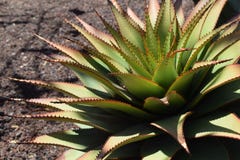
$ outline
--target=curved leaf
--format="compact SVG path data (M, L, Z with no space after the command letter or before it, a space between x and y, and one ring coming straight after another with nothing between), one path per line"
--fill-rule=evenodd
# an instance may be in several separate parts
M143 125L139 125L141 126L136 126L129 128L111 136L105 143L103 146L101 151L98 157L99 160L104 158L106 157L112 152L123 146L131 143L148 139L157 135L158 134L155 129L149 126Z
M124 67L128 66L127 65L125 61L121 56L111 45L100 39L99 39L80 27L68 21L66 22L70 24L70 25L82 34L96 49L101 53L107 56L112 58L114 60L120 64Z
M78 17L76 17L76 18L84 27L87 31L96 37L99 37L97 38L101 39L109 44L116 43L113 37L108 34L105 33L95 28L84 21L80 18Z
M82 104L87 105L90 107L94 107L106 109L115 110L120 111L129 115L143 119L151 119L155 117L149 114L150 113L145 112L138 108L126 103L120 101L112 100L106 100L95 98L78 99L70 98L62 98L64 99L59 99L60 101L61 102L69 104Z
M71 122L84 124L107 132L115 132L121 130L121 129L126 127L126 123L124 126L123 124L123 120L117 119L117 117L106 115L94 113L86 113L71 111L60 111L58 112L45 113L41 114L29 115L18 116L18 117L27 118L32 118L41 119L58 121Z
M232 138L240 140L240 122L239 117L231 113L229 114L223 114L225 115L219 114L215 114L215 116L211 115L212 116L207 116L192 120L191 122L190 120L191 125L187 124L186 127L185 133L186 137L192 138L196 138L208 136L212 136L223 137Z
M189 149L187 145L184 133L183 127L186 120L190 114L192 113L188 112L182 115L171 117L164 119L156 121L150 124L153 126L154 126L159 129L165 132L171 136L178 141L181 146L188 152L189 152Z
M167 58L165 59L159 63L154 72L152 80L157 83L161 86L165 88L166 89L175 81L178 75L178 74L175 67L174 59L172 58Z
M240 64L232 64L234 65L230 65L224 68L218 75L214 76L214 77L210 82L209 81L201 92L202 94L206 94L211 91L227 83L231 83L229 82L233 81L237 79L240 79Z
M126 17L124 17L124 15L119 12L115 7L112 7L112 10L118 24L120 32L121 32L122 36L124 36L126 38L133 44L143 51L144 50L143 46L144 47L141 33L128 21ZM126 36L127 34L127 38Z
M84 154L85 152L80 151L78 150L70 149L66 151L61 154L61 156L60 156L55 160L77 160L80 156Z
M127 7L127 13L130 18L143 30L145 30L145 25L142 21L134 12L131 8Z
M150 80L143 77L132 74L120 74L117 73L112 75L116 75L115 76L120 78L124 86L129 92L138 98L143 99L144 99L151 96L162 98L165 92L165 91L162 87Z
M75 97L94 97L99 98L103 96L107 96L107 93L105 92L95 90L91 88L84 87L83 85L73 83L61 82L48 82L37 80L26 80L22 79L10 78L10 79L15 81L27 83L35 85L37 85L53 89L59 91L63 93L68 94Z
M148 12L151 24L153 27L153 29L156 23L160 8L160 4L159 4L158 0L149 0L148 8Z
M61 132L53 133L46 135L39 136L35 138L29 142L28 143L42 144L46 144L57 145L68 147L70 148L79 150L84 151L97 147L97 146L102 144L107 138L107 134L96 129L81 129L77 130L70 130Z
M172 156L176 153L177 150L181 149L181 146L171 137L167 135L163 134L161 135L160 135L155 138L155 137L145 141L142 145L141 148L141 154L143 158L142 160L170 160Z
M208 113L210 112L218 109L234 102L236 102L240 100L240 79L232 81L231 82L224 85L215 89L211 92L205 95L200 95L200 101L195 108L196 113L201 114Z
M168 110L168 101L167 103L163 101L165 100L163 99L162 99L154 97L149 97L145 99L144 102L143 109L144 109L154 114L164 114L169 112L167 112Z

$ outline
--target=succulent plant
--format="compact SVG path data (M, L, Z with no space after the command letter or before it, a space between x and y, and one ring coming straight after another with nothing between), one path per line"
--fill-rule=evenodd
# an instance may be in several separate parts
M240 91L240 66L238 62L240 54L240 42L239 17L216 28L221 11L227 0L201 0L185 20L182 12L181 1L176 1L175 6L171 0L164 0L161 4L156 0L150 0L145 12L144 22L128 7L126 11L114 0L110 0L110 6L117 23L117 28L110 24L100 15L98 15L109 33L101 32L78 17L77 20L81 25L67 21L70 25L78 31L90 42L92 46L86 47L83 52L55 43L38 36L38 37L65 54L54 54L45 60L55 63L60 63L69 68L78 76L82 84L76 84L64 82L47 82L39 80L32 80L12 79L22 82L50 88L65 93L67 97L42 98L28 99L23 101L36 105L53 108L55 111L40 114L24 115L19 117L72 122L80 128L37 137L28 143L61 145L71 148L58 159L79 160L119 159L168 160L181 160L185 159L198 160L216 159L221 160L235 160L240 159L238 151L240 144L240 124L239 113Z

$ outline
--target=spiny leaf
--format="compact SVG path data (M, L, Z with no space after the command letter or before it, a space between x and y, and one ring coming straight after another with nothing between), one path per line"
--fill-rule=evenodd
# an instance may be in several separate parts
M99 39L85 30L78 26L66 20L67 23L69 24L83 35L99 52L110 57L114 60L116 61L123 66L127 66L125 61L124 60L114 48L109 44L105 42L100 39Z
M205 36L197 42L194 46L194 48L196 48L191 54L188 59L186 64L183 70L183 71L187 71L197 59L197 57L201 57L202 56L201 53L205 53L200 51L205 48L202 47L205 47L208 42L209 42L223 30L228 26L232 24L230 23L226 23L228 24L223 25L220 27L216 29L209 34ZM225 59L227 59L226 57Z
M172 0L165 0L159 13L159 19L160 19L155 26L157 27L156 29L161 41L161 45L162 44L164 43L168 33L170 27L175 15L174 6L173 8Z
M205 12L211 5L214 2L210 0L210 1L208 0L208 2L202 1L200 2L204 2L201 7L203 8L199 9L196 9L196 12L191 20L191 23L185 23L185 24L183 27L183 32L181 37L178 41L177 49L186 48L193 48L196 42L199 38L196 39L196 37L192 36L195 40L195 41L190 39L189 37L191 37L192 33L195 28L195 27ZM181 73L189 57L191 52L190 51L186 51L182 53L178 55L177 55L176 59L177 65L176 64L178 73ZM184 27L185 26L185 29Z
M237 79L240 79L240 64L231 64L233 65L226 66L218 75L214 76L214 77L210 82L209 81L201 92L202 94L206 94L211 91L227 83L231 83L229 82L233 81Z
M145 125L141 125L139 126L135 126L122 131L109 137L109 139L105 142L99 155L98 156L97 160L100 160L106 158L109 153L114 151L122 146L126 145L133 142L141 141L145 139L148 139L157 135L158 133L151 127Z
M200 19L198 18L197 18L199 14L200 16L200 12L203 12L204 14L205 10L205 6L206 6L214 1L212 0L201 0L203 1L199 1L198 3L191 12L189 16L187 18L183 26L183 30L187 30L188 27L189 29L189 25L191 25L195 19Z
M155 25L157 20L157 17L159 13L160 8L160 4L159 4L158 0L149 0L148 9L148 13L150 20L151 24L153 27L153 29Z
M67 55L80 64L87 66L91 68L92 68L91 64L89 64L89 62L84 58L86 57L90 56L89 55L81 53L78 51L74 49L69 48L59 44L55 43L52 42L40 36L36 35L38 38L46 42L55 48L61 51Z
M175 4L174 5L176 11L176 15L178 22L180 25L181 27L184 23L185 19L183 9L183 4L182 0L176 0Z
M167 113L169 105L168 106L168 101L167 103L163 100L165 99L162 99L154 97L149 97L145 99L144 102L143 109L144 109L154 114L163 114Z
M126 38L132 43L142 50L142 51L144 50L143 45L144 47L142 40L142 36L140 32L129 22L128 21L121 13L119 13L115 7L112 7L113 14L115 15L116 20L118 23L119 28L122 35ZM127 38L126 36L127 34Z
M47 82L39 80L26 80L22 79L10 78L10 79L15 81L27 83L35 85L43 86L44 87L51 88L64 93L69 94L75 97L100 97L100 94L99 96L95 93L93 92L94 90L91 91L91 88L87 88L82 85L78 84L69 83L65 82ZM105 94L106 96L106 92L101 95L103 95ZM99 94L101 93L100 91Z
M210 32L214 29L217 23L221 12L227 1L228 0L217 0L213 5L209 11L210 12L204 14L207 14L205 18L204 17L204 21L202 25L201 23L201 30L200 37L201 37Z
M119 11L117 12L123 13L123 11L121 7L116 0L107 0Z
M64 99L59 99L60 101L61 102L69 104L84 104L89 106L90 107L94 107L115 110L120 111L129 115L143 119L151 119L155 117L151 115L146 112L143 111L139 109L138 108L126 103L120 101L112 100L106 100L95 98L88 98L84 99L82 98L78 99L72 98L62 98Z
M200 67L207 66L211 66L216 65L230 61L232 59L228 59L226 60L220 60L206 61L198 62L194 63L194 66L192 68L193 70L199 68Z
M141 20L134 12L131 8L127 7L127 13L130 18L143 30L145 30L145 25Z
M94 149L87 152L79 158L76 160L96 160L98 155L99 154L101 150L99 148L98 150L99 146L98 148Z
M102 144L106 139L107 138L107 134L96 129L81 129L77 130L71 130L60 132L53 133L46 135L39 136L30 141L29 143L41 144L45 144L58 145L68 147L70 148L84 151L92 148ZM99 136L94 136L97 135Z
M75 18L84 26L84 27L88 32L97 37L100 39L101 39L109 44L116 43L112 36L110 36L110 35L103 32L95 28L84 21L80 18L78 17Z
M154 72L152 80L157 83L161 86L162 86L166 89L175 81L178 75L178 74L175 67L174 59L172 58L166 58L159 62L159 63Z
M129 50L130 51L126 53L130 53L129 52L132 54L128 55L122 51L123 50L117 48L116 46L116 48L124 59L127 61L131 69L136 73L143 76L148 78L152 76L151 75L144 65L140 62L142 61L137 60L136 57L140 58L139 59L143 56L141 56L141 51L138 52L138 55L134 56L135 55L130 55L136 53L136 51L138 51L133 45L132 47L130 43L128 44L126 44Z
M64 111L81 111L81 110L73 106L67 104L61 103L63 104L53 103L54 102L58 101L58 98L36 98L34 99L27 99L23 101L27 101L25 102L33 104L37 105L41 105L41 106L54 108Z
M221 38L216 40L208 49L204 59L211 60L215 59L218 56L222 54L232 47L235 49L234 45L239 46L237 43L240 39L240 31L236 32L235 32L232 34L227 35ZM232 58L234 57L234 52L230 51L231 54L228 55L233 57Z
M225 137L232 138L240 140L240 126L239 128L240 123L239 119L235 114L229 113L231 114L223 114L225 115L219 114L215 114L215 116L211 115L212 116L206 116L201 118L195 119L191 121L191 125L187 125L185 133L187 137L192 137L197 138L201 137L210 136Z
M77 150L71 149L70 149L66 151L61 154L61 156L60 156L55 160L77 160L80 156L84 154L85 152Z
M189 152L189 149L187 145L183 129L184 124L186 120L191 114L192 113L188 112L187 113L177 116L171 117L153 122L150 124L165 132L170 135L179 142L180 145L188 152Z
M141 147L141 156L143 157L142 160L170 160L173 155L177 152L177 150L181 149L181 147L171 136L164 134L162 134L157 137L150 139L144 142L143 143Z
M124 126L121 125L123 120L120 121L120 120L115 117L114 117L107 115L92 113L86 113L71 111L60 111L58 112L45 113L41 114L29 115L18 116L18 117L27 118L32 118L41 119L58 121L71 122L84 124L101 130L107 132L115 132L120 130L124 128L121 127L126 127L126 123ZM107 120L107 124L106 122Z
M146 40L147 46L144 48L148 49L155 59L156 60L158 60L160 55L159 56L158 49L159 45L156 33L155 32L152 24L151 23L150 18L147 14L146 16Z
M228 106L228 104L231 104L240 100L240 78L235 80L223 85L223 86L217 88L205 95L201 95L195 99L198 101L195 103L199 102L195 108L196 115L197 114L203 114L211 112L221 108L221 107Z
M73 63L71 63L63 61L59 63L61 63L66 66L68 67L72 70L76 72L80 79L83 80L84 85L86 85L85 82L88 83L92 81L93 87L95 82L101 82L100 83L100 85L102 85L109 93L113 95L117 94L124 98L128 99L125 94L124 94L119 90L120 88L113 83L108 79L100 73L85 66L80 65ZM84 78L88 78L85 80L84 82Z
M117 73L112 75L116 75L115 76L120 78L124 86L127 90L138 98L143 99L144 99L150 96L158 97L162 98L165 92L165 91L163 88L156 83L150 80L145 78L145 77L138 76L133 74L125 74Z

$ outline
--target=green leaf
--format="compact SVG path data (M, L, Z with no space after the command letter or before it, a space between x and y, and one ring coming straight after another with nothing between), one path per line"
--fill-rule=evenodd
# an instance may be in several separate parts
M150 24L154 22L151 22L150 16L146 15L145 14L146 18L145 17L146 21L146 35L145 33L146 39L145 37L147 46L145 48L149 50L148 52L154 57L155 61L158 60L160 55L159 54L158 49L159 45L157 36L155 32L152 24Z
M160 115L164 114L168 114L177 112L186 102L186 100L180 95L177 92L173 91L172 91L165 97L161 99L159 98L153 97L149 97L145 99L144 104L144 109L145 109L154 114L160 114Z
M198 57L204 56L205 52L202 51L207 44L209 42L215 37L223 30L227 27L233 23L228 23L224 25L223 25L220 27L214 30L209 34L200 39L194 46L195 49L191 54L184 67L184 70L182 71L187 71L198 59ZM229 59L233 58L229 56L229 58L225 57L224 56L224 61L225 59ZM221 60L223 60L222 58Z
M10 79L15 81L27 83L35 85L37 85L45 87L56 90L69 95L76 97L99 97L99 98L105 95L106 97L107 95L106 91L105 93L100 91L95 90L91 88L84 87L83 85L70 83L64 82L46 82L38 80L27 80L12 78L10 78Z
M201 114L208 113L212 111L216 110L222 107L227 106L232 103L240 100L240 79L234 81L232 81L218 88L217 88L205 95L203 95L199 96L204 98L200 99L200 102L195 108L196 113Z
M170 112L174 112L174 113L178 111L180 111L178 110L186 104L186 100L179 94L175 91L170 92L168 95L167 93L167 98L169 105L169 110Z
M166 38L169 31L169 29L175 16L175 12L172 0L165 0L163 4L162 5L161 9L158 16L158 21L156 23L158 24L154 25L158 28L155 28L160 38L161 42L161 44L164 44Z
M173 91L175 91L180 94L184 96L185 95L186 95L188 90L191 85L192 80L194 76L194 74L196 74L199 70L195 69L197 70L191 70L182 74L183 75L178 76L174 82L172 83L167 92L167 94Z
M78 17L76 17L76 18L84 27L89 33L102 40L109 44L113 44L112 43L116 44L116 43L113 37L108 34L105 33L97 29L90 25L80 18Z
M196 37L192 36L194 40L190 39L191 35L198 23L201 18L208 8L212 5L213 1L214 0L208 0L206 1L202 1L196 6L187 19L182 29L183 31L181 38L178 40L178 44L177 49L188 48L193 48L197 41L200 37ZM177 56L176 60L177 62L177 69L178 73L181 73L189 57L191 52L190 51L186 51Z
M94 148L102 144L107 138L107 134L96 129L81 129L77 130L71 130L60 132L53 133L46 135L39 136L30 141L29 143L42 144L47 144L58 145L68 147L70 148L79 150L84 151Z
M146 98L144 102L143 109L144 109L154 114L163 114L167 113L169 105L168 107L168 104L165 103L163 99L158 98L154 97L149 97L147 98Z
M178 75L175 66L174 59L172 58L166 58L160 62L156 68L154 72L152 80L157 83L161 86L165 88L166 89L175 81Z
M150 78L151 76L151 74L146 70L146 66L142 65L142 63L140 61L133 57L128 55L121 50L119 48L119 53L121 54L131 67L134 72L138 74L147 78ZM130 53L132 50L134 54L136 50L130 45L130 49L129 47L130 51L129 49ZM139 57L141 58L141 55L138 56ZM141 52L139 53L141 54Z
M134 22L137 26L141 28L141 30L145 30L145 25L142 21L134 12L131 8L127 7L127 13L129 17L130 17L132 21L130 22Z
M182 0L176 0L175 4L174 5L176 11L176 15L178 22L180 25L181 27L184 23L185 19L183 9L183 4Z
M189 115L191 115L191 113L189 112L185 113L185 114L172 117L168 117L168 118L156 121L150 124L153 126L154 126L159 129L165 132L171 136L178 141L179 144L188 152L189 152L189 149L187 145L183 129L184 124Z
M59 101L58 98L38 98L36 99L27 99L23 101L27 101L25 102L29 103L42 106L47 107L55 108L63 111L83 111L81 110L75 106L70 105L62 103L61 104L59 103L53 103Z
M169 160L175 154L177 150L181 149L181 146L171 137L165 134L163 134L156 137L157 138L152 138L148 140L144 141L141 147L141 155L143 158L143 160Z
M128 21L126 17L122 14L114 7L112 7L112 10L118 24L120 32L121 32L122 36L124 36L126 38L133 44L143 51L144 51L144 47L141 33ZM127 34L127 38L126 36Z
M238 31L221 38L217 40L210 46L205 55L205 59L210 60L216 59L219 55L220 57L217 59L222 58L232 58L233 60L237 58L238 58L239 54L235 54L236 50L238 50L239 46L238 42L240 41L240 31Z
M85 66L79 65L74 63L70 63L65 61L59 62L66 66L70 68L71 70L75 71L81 80L83 80L83 84L89 87L92 87L88 85L93 84L91 85L96 86L94 89L99 90L101 91L105 89L105 91L107 90L111 95L115 95L116 94L126 99L128 99L119 89L119 87L117 86L104 76L100 73ZM97 86L96 85L96 84L94 85L95 81L97 84ZM98 86L99 85L101 86Z
M228 114L224 113L226 114L217 114L209 116L202 117L189 121L190 124L186 124L185 136L189 138L196 138L208 136L212 136L223 137L232 138L240 140L240 129L239 124L240 126L240 121L238 117L232 113Z
M215 1L215 2L211 8L208 13L204 13L207 14L205 18L204 16L204 23L202 25L201 33L200 37L204 36L205 34L209 33L215 28L220 16L221 12L227 1L227 0L220 0Z
M50 120L68 122L79 123L94 127L95 128L108 132L115 132L121 130L122 126L123 128L127 127L125 123L123 127L123 120L120 120L115 117L107 115L100 114L94 113L86 113L71 111L60 111L56 112L46 113L41 114L29 115L18 116L18 117L27 118L32 118Z
M134 142L130 144L128 144L126 145L121 147L116 150L113 151L107 158L111 160L119 159L123 160L128 159L135 159L133 160L140 158L139 151L139 146L141 142Z
M89 33L85 30L78 26L68 21L66 22L70 24L70 25L82 34L99 52L107 56L112 58L114 60L120 64L124 67L126 67L127 66L125 61L124 60L116 50L109 44L104 41L101 40Z
M145 54L137 47L128 40L121 35L122 34L118 32L120 31L117 31L107 22L99 15L100 18L107 29L112 35L115 39L117 43L117 46L115 46L116 50L118 50L120 53L128 63L128 69L130 65L134 70L134 71L138 73L147 76L145 77L150 77L150 75L146 70L146 69L148 66L148 62L147 62Z
M208 82L204 88L204 89L201 90L201 94L206 94L211 91L227 83L231 83L230 82L240 78L240 64L233 64L231 65L230 65L226 67L219 73L215 76L214 77L210 82Z
M143 119L151 119L155 117L149 114L150 113L145 112L138 108L126 103L119 101L114 100L110 100L104 99L106 100L95 98L90 98L82 99L84 98L79 99L69 98L62 98L64 99L59 99L60 101L61 102L69 104L79 104L88 105L88 107L93 107L102 108L108 110L115 110L120 111L129 115Z
M91 150L86 153L76 160L96 160L98 155L99 154L101 150L99 149L93 149L95 150Z
M159 0L149 0L148 9L148 13L150 20L151 24L153 27L153 29L156 24L157 19L160 9L160 5L158 1Z
M121 147L131 143L141 141L155 136L158 134L155 129L149 126L143 125L139 125L141 126L136 126L129 128L126 129L118 133L111 136L105 143L102 148L101 152L98 157L98 159L103 159L107 157L110 153L116 150Z
M66 151L61 154L62 155L55 160L77 160L80 156L84 154L84 152L78 150L70 149Z
M46 39L40 36L36 35L38 38L46 42L51 46L59 50L64 53L70 57L78 63L82 65L84 65L88 67L93 69L93 66L85 59L90 56L88 54L84 54L74 49L69 48L65 46L49 41Z
M129 92L138 98L143 99L144 99L151 96L158 97L160 98L164 96L165 90L160 86L154 82L150 80L145 78L145 77L138 76L133 74L121 74L115 73L117 74L112 74L120 78L124 86Z

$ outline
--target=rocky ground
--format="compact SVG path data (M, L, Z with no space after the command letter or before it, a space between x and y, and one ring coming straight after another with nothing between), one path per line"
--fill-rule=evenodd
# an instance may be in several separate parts
M53 41L70 45L68 41L64 40L63 37L70 37L82 41L77 32L64 22L64 19L74 20L74 15L79 16L100 29L104 28L95 14L95 9L110 21L113 19L107 4L107 0L74 0L70 1L62 0L0 0L0 86L1 90L0 95L2 97L17 97L26 98L54 96L58 96L60 94L45 89L13 82L8 79L8 77L13 77L29 79L35 79L73 82L77 81L76 77L67 69L60 65L48 63L38 57L53 53L57 53L57 51L49 47L33 35L37 34ZM40 120L29 120L10 117L14 115L28 114L43 111L43 108L27 105L23 103L17 103L5 100L2 98L0 100L0 160L50 160L54 159L66 149L62 147L38 145L20 144L16 144L13 142L23 142L31 139L35 136L70 128L72 125L64 123L54 122L48 122ZM130 4L139 14L142 14L141 10L143 2L142 0L132 0ZM185 0L187 11L192 5L191 1ZM82 49L78 46L73 46L78 49ZM124 0L118 0L123 4Z

